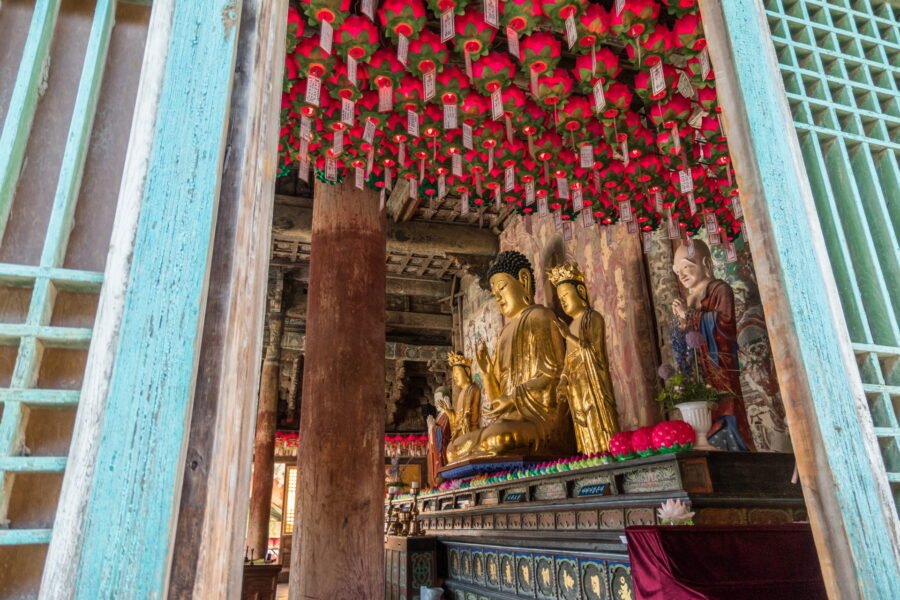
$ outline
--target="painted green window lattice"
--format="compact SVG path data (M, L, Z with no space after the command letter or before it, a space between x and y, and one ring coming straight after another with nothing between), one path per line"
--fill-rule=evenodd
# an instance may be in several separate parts
M890 0L765 0L768 20L826 244L884 464L896 504L900 506L900 323L900 171L897 166L900 144L900 98L897 91L900 78L900 29Z

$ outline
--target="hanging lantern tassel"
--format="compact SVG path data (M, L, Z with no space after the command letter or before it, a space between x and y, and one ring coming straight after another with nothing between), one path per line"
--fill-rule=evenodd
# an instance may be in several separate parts
M379 101L378 112L391 112L393 109L393 86L389 84L379 87L378 91L379 95Z

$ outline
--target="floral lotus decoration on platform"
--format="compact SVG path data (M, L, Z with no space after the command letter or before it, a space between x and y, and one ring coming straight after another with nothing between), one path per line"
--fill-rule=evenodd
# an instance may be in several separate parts
M508 203L521 214L559 213L562 221L577 221L580 210L584 226L625 222L634 233L666 228L671 238L694 235L706 225L712 238L730 243L743 231L732 200L738 193L717 111L715 80L696 0L627 0L615 3L584 0L504 0L480 2L466 0L375 0L353 3L346 0L291 0L280 139L280 174L296 173L302 178L389 190L402 178L417 183L409 190L430 189L414 199L461 208L460 197L487 199L476 211ZM501 167L493 158L516 154L513 164Z
M666 525L694 525L693 518L695 512L689 510L683 501L679 499L667 499L657 510L657 517L661 524Z

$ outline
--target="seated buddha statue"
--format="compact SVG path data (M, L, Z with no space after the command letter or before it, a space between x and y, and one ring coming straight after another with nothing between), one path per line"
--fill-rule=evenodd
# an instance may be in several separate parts
M571 454L574 450L572 427L566 404L558 401L556 392L565 361L565 342L556 323L556 317L550 309L534 303L533 294L535 283L533 271L527 258L518 251L503 252L491 263L487 274L492 295L505 319L493 357L483 342L477 350L476 360L482 375L484 393L490 404L483 414L491 420L490 424L455 438L447 449L448 462L452 463L467 459L497 457L550 457Z

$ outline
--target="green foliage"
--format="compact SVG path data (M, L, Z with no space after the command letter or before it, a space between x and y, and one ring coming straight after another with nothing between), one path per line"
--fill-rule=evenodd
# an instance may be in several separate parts
M728 396L728 393L717 390L704 382L698 377L685 375L684 373L678 372L667 380L664 387L655 400L660 403L662 410L666 413L671 410L679 403L695 401L704 401L713 405Z

